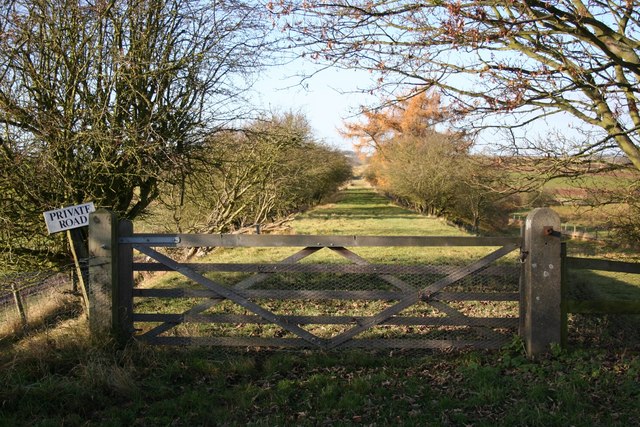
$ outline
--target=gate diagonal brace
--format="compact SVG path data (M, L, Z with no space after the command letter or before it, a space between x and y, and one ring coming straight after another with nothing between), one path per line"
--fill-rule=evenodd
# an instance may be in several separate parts
M148 247L143 247L135 245L134 248L139 251L161 263L173 270L217 293L221 297L232 301L268 321L275 324L314 345L321 347L326 347L326 340L315 335L296 325L289 323L273 313L234 292L233 290L215 282L205 277L199 273Z
M217 299L211 299L203 302L182 313L182 316L195 315L199 314L203 312L224 300L222 297ZM280 264L293 264L311 255L321 249L320 247L312 247L308 248L305 248L281 261ZM260 273L250 277L234 285L234 289L246 289L268 278L269 275L265 273ZM150 330L141 336L143 337L155 337L175 327L178 323L166 322Z
M329 340L328 349L332 349L337 347L368 329L376 326L405 309L420 301L423 295L429 296L434 294L449 285L473 273L481 270L485 268L492 262L501 258L519 247L519 244L513 243L504 246L496 251L482 258L471 265L462 267L455 270L450 274L427 287L423 289L408 295L393 305L383 310L374 316Z

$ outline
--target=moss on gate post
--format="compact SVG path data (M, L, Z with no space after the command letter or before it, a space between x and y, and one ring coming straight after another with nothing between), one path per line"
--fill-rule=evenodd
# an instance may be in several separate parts
M562 317L561 310L561 247L560 218L554 211L548 208L538 208L529 213L525 221L523 250L525 255L524 262L522 286L522 315L524 316L522 332L528 355L534 357L548 352L553 344L561 344Z

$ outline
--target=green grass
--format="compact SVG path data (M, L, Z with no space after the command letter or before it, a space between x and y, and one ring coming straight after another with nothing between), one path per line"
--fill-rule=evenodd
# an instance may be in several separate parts
M558 205L550 207L556 211L561 218L562 222L591 230L598 228L602 228L607 227L609 220L614 216L625 212L628 206L619 204L613 204L599 207L581 206L576 206L570 205L566 206Z
M88 336L85 320L61 320L57 326L16 341L0 343L0 426L206 426L210 425L253 426L332 426L365 425L434 426L457 425L492 426L606 425L623 426L637 425L640 418L640 355L615 349L555 350L548 356L534 361L524 356L522 343L517 339L499 351L424 352L388 351L270 351L257 349L161 348L132 343L123 348L107 340L97 342ZM395 207L374 193L351 187L337 203L303 214L292 224L296 233L367 234L429 234L432 226L437 234L462 234L437 219L422 217ZM255 248L245 252L222 250L209 254L207 261L242 262L248 256L254 261L281 259L288 253ZM478 257L472 248L453 253L441 248L427 255L406 253L410 262L456 255L462 260ZM183 286L180 277L166 274L147 282L145 286ZM399 255L369 253L372 258L393 261ZM304 308L310 312L321 307ZM412 233L411 221L417 225Z
M608 174L581 176L577 178L563 177L555 178L545 183L544 188L549 190L568 189L599 188L603 188L630 183L637 175L633 172L621 173L619 177L614 174Z
M593 206L583 203L585 199L593 199L592 195L600 193L598 200L607 201L607 194L613 194L622 189L629 189L640 177L636 170L628 170L596 175L588 175L575 178L562 177L553 179L543 185L543 191L557 201L548 205L560 215L562 222L589 230L597 228L605 229L611 227L611 219L622 214L628 214L629 206L625 203L609 203L597 206Z
M640 416L637 400L640 393L640 359L634 355L599 352L558 352L542 360L532 361L523 356L519 341L499 352L463 352L450 354L394 355L357 351L337 353L311 352L213 351L209 349L152 349L133 346L118 350L106 344L97 347L74 335L75 340L49 338L47 353L23 353L9 362L2 357L0 425L27 426L129 426L258 425L262 426L371 425L435 426L448 425L508 426L513 425L615 425L624 426L635 425Z
M359 235L416 235L445 236L466 235L465 232L449 225L443 219L419 215L412 211L398 207L382 196L376 193L362 182L356 182L344 191L335 203L324 205L298 216L293 224L294 231L299 234Z

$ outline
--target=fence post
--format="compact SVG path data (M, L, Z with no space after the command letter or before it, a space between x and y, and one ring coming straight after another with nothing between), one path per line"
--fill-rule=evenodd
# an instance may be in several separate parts
M524 284L525 270L525 259L521 258L519 284L519 297L520 301L519 308L519 318L518 333L521 337L525 337L525 288ZM521 256L525 255L524 240L526 221L521 221L520 228L520 234L522 241L522 252Z
M548 208L538 208L530 212L526 219L524 237L524 250L526 257L524 262L521 298L521 311L524 316L522 330L527 352L530 357L535 357L549 351L552 343L561 344L562 317L561 310L561 245L560 218L554 211Z
M11 283L11 288L15 303L17 311L19 315L22 328L26 327L27 323L27 319L26 314L20 293L15 283Z
M88 315L91 334L97 337L102 337L111 333L113 325L112 306L112 290L117 279L117 264L115 254L117 247L117 221L114 213L101 209L89 214L89 236L88 240L89 254L89 283L87 295L88 299Z

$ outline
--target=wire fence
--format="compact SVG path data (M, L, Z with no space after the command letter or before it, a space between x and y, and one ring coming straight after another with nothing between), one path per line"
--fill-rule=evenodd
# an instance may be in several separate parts
M567 320L567 340L570 347L588 348L640 350L640 314L608 313L569 313ZM567 297L575 301L586 302L597 301L599 307L611 307L612 311L620 308L621 303L640 303L640 287L635 288L631 285L625 285L626 288L622 297L614 292L609 294L599 291L598 287L592 286L586 281L576 281L568 285ZM616 283L612 282L609 287L613 287Z
M41 321L42 317L62 306L79 293L77 280L74 267L70 265L57 270L43 270L5 274L0 274L0 335L9 335L23 329L30 323Z
M566 298L575 302L591 305L593 309L586 312L568 314L567 323L567 340L570 347L593 348L612 348L619 349L640 350L640 315L637 308L640 301L640 277L636 274L618 274L614 277L599 278L596 271L589 271L569 270L570 279L567 284ZM594 282L593 275L600 282Z
M207 277L231 289L243 282L252 285L236 292L288 321L303 325L304 329L323 339L330 339L394 304L403 292L413 292L448 275L458 267L449 257L432 253L427 260L411 259L408 265L378 265L379 269L374 275L370 266L345 263L332 264L323 258L314 268L307 263L288 265L276 264L267 272L267 263L260 266L264 271L253 271L248 264L229 264L231 271L202 271ZM374 345L392 341L418 339L430 346L439 341L444 343L482 341L490 347L503 344L517 334L518 302L504 296L518 291L519 273L516 262L504 261L447 286L439 296L430 302L418 302L389 321L382 322L359 336ZM26 325L40 320L44 313L64 304L72 297L78 305L80 292L74 269L71 265L57 271L36 271L0 275L0 336L5 336L20 330ZM179 325L161 336L216 336L278 339L289 337L282 330L230 301L212 305L197 316L183 317ZM567 321L567 340L570 347L595 348L611 348L640 350L640 314L610 313L569 313ZM639 275L629 274L607 278L597 285L593 284L594 272L570 269L567 298L576 301L598 301L606 306L608 300L617 309L620 301L640 301ZM172 279L162 292L171 293L173 287L182 288L183 297L167 300L167 295L147 298L135 297L136 312L154 316L160 313L175 314L179 317L191 307L211 298L198 293L199 285ZM136 325L142 333L155 324L141 314ZM413 251L408 258L416 258Z
M563 237L570 239L583 240L589 240L599 242L604 242L612 240L615 238L614 233L609 227L601 226L587 227L569 223L562 223L560 231L561 231ZM512 224L522 225L526 219L527 215L517 214L511 214L509 221Z

